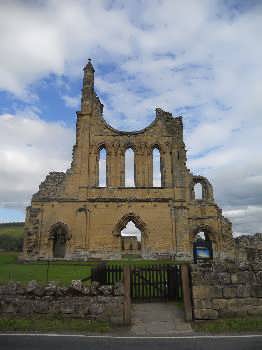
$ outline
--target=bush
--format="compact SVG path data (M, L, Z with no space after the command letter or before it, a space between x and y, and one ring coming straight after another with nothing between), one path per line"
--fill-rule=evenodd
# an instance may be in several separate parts
M0 250L5 251L22 251L23 243L23 238L21 237L17 237L11 236L7 234L2 234L0 237Z

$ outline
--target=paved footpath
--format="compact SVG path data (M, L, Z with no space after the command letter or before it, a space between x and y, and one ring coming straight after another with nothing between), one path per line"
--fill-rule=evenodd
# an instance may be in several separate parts
M190 323L186 323L184 320L184 314L183 310L174 303L138 303L136 304L132 304L132 325L130 329L130 334L140 336L169 336L178 334L187 334L192 333L192 329Z
M262 350L262 335L254 336L221 336L217 337L211 336L203 336L172 337L166 338L153 337L146 338L140 337L117 337L103 336L105 337L63 335L41 335L31 334L33 335L12 334L6 335L0 334L0 350L55 350L59 349L66 350L150 350L219 350Z

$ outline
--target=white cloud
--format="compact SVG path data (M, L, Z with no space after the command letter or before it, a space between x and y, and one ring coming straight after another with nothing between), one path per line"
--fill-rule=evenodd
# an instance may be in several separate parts
M74 136L74 130L67 128L62 124L58 122L48 123L41 119L33 112L27 110L14 115L8 114L0 115L0 138L1 142L0 159L1 168L0 175L0 206L8 208L17 208L23 210L25 206L31 198L32 193L36 192L41 181L43 181L49 171L63 171L69 166L69 162Z
M97 68L96 83L98 91L105 96L105 118L114 126L120 129L141 129L153 119L153 109L157 106L184 115L185 137L189 159L189 165L193 171L210 177L214 184L216 197L221 205L226 207L229 214L240 208L262 208L262 170L261 162L262 106L261 102L262 50L260 43L262 5L258 2L241 2L234 6L235 2L186 0L182 2L173 0L159 1L64 1L49 0L45 2L34 2L14 1L0 3L0 89L10 92L21 98L31 98L35 93L31 84L51 74L80 78L81 68L89 56L94 57L94 63ZM13 147L11 139L5 151L5 161L19 173L28 166L28 158L31 148ZM43 137L44 121L28 122L28 131L35 142ZM260 211L253 212L253 222L249 221L247 211L239 211L250 226L250 231L254 232L255 224L260 227ZM68 92L61 96L68 107L76 108L78 100ZM238 231L246 232L249 228L232 214L232 220ZM39 160L32 165L32 171L41 171L47 163L39 164ZM56 152L57 164L65 157ZM67 129L60 125L61 132ZM59 147L54 139L54 145ZM103 69L106 64L109 68Z
M244 233L248 234L253 233L262 232L262 207L260 206L244 206L239 208L235 207L234 209L229 210L225 210L224 214L231 219L234 223L235 232L238 234L242 234Z
M62 96L63 101L64 101L66 106L71 108L78 109L79 109L80 103L80 99L81 99L80 95L76 96L71 96L66 95Z

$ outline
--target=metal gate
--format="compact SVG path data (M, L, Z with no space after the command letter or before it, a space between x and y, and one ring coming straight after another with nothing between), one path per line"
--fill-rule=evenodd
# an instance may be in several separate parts
M181 281L180 266L174 265L164 265L153 265L141 267L136 267L132 268L131 273L131 298L138 301L148 301L148 302L157 300L161 301L176 300L180 300L182 297Z
M135 301L145 301L143 302L159 301L178 300L182 299L181 274L181 270L179 265L163 264L153 264L155 265L135 266L130 267L130 292L131 298ZM109 266L103 263L91 269L91 280L100 282L101 284L110 285L123 280L123 267L118 265Z

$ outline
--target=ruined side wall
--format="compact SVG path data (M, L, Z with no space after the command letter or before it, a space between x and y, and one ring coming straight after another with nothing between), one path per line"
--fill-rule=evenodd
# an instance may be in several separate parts
M245 235L238 237L234 239L235 245L235 249L236 261L241 262L243 262L251 260L256 260L261 259L262 262L262 233L257 233L254 235Z
M6 285L0 285L0 296L1 300L0 307L0 315L9 316L24 316L29 317L33 315L68 317L73 318L81 318L89 320L104 320L116 324L123 324L123 286L119 283L114 286L99 286L98 282L94 282L89 286L83 286L80 281L72 281L72 285L67 287L62 287L52 283L43 286L34 281L30 281L26 286L22 286L20 283L12 282Z
M192 290L192 294L194 318L197 320L206 319L215 319L223 317L254 315L262 315L262 262L250 262L242 265L224 263L220 263L196 265L191 265Z

